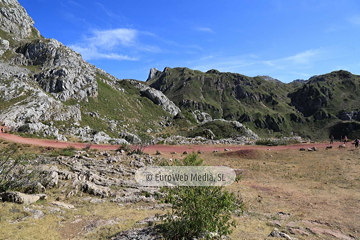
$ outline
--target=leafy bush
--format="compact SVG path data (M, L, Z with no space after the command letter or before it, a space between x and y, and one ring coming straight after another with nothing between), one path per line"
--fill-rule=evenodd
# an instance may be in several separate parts
M167 194L164 200L166 202L172 204L172 211L160 217L164 222L158 228L166 239L190 239L202 237L210 240L212 233L221 236L230 234L232 231L231 227L236 227L235 222L230 215L238 209L243 209L243 205L242 201L236 198L234 194L224 190L223 187L203 186L199 187L181 186L182 187L163 188ZM197 154L193 153L181 161L179 160L175 162L175 165L182 166L198 166L202 164L203 160Z
M141 141L131 146L132 152L131 150L130 154L144 154L144 149L145 151L146 147L152 143L152 138L149 136L145 134L139 134L139 137Z
M25 133L25 132L29 132L30 128L31 127L27 124L25 124L23 125L18 128L18 132Z

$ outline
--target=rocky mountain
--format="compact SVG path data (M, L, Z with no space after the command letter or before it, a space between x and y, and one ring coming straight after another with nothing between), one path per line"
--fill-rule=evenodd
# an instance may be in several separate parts
M306 81L297 81L286 84L267 76L248 77L240 74L210 70L206 72L202 72L185 68L166 68L162 71L151 69L147 83L148 85L161 91L183 111L198 111L207 113L213 118L221 118L238 121L248 126L254 131L261 134L270 136L279 135L287 136L295 133L303 137L320 138L325 139L331 134L339 137L345 134L353 138L360 134L359 127L360 76L342 70L323 75L315 76Z
M83 60L82 56L54 39L47 39L41 36L39 31L34 26L34 22L17 0L0 0L0 121L6 126L20 132L35 133L41 136L55 137L60 140L64 140L68 137L75 136L75 140L102 142L110 141L120 143L140 138L136 134L161 131L172 117L181 111L164 95L159 91L135 81L117 79Z
M34 26L34 22L23 7L15 0L0 0L0 122L14 131L62 140L71 140L113 143L134 143L161 133L168 125L177 128L183 124L181 110L163 93L139 81L127 79L120 80L84 61L81 56L55 39L47 39L41 36L39 31ZM252 138L257 135L244 126L238 127L240 123L227 123L225 124ZM195 126L197 122L191 122L185 119L185 126ZM230 135L223 135L227 137L237 137Z
M278 137L292 134L314 138L327 138L329 134L334 134L336 138L346 134L351 138L360 133L359 116L359 97L358 90L360 77L345 71L339 71L313 77L305 81L296 81L286 84L268 76L250 77L234 73L224 73L213 69L206 72L197 71L186 68L166 68L162 71L151 69L146 83L129 79L117 79L83 60L81 55L54 39L44 38L34 26L34 22L17 0L0 0L0 122L14 131L62 140L120 143L138 142L144 138L166 139L171 135L180 135L184 137L202 137L211 140L244 136L248 139L257 139L258 135Z

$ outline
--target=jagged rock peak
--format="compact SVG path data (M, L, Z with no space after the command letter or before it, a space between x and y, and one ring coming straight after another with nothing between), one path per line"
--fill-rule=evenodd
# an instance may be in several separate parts
M155 68L151 68L147 79L146 81L148 81L159 74L161 74L161 70L160 72L159 70Z
M27 38L32 36L35 37L40 37L39 31L34 28L34 23L33 19L29 16L24 8L20 4L17 0L0 0L0 29L4 31L13 35L17 38L22 39Z

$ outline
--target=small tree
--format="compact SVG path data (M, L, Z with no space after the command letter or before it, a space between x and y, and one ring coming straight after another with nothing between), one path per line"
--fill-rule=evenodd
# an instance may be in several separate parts
M146 147L150 145L151 143L151 137L145 134L141 134L140 136L139 134L140 141L133 145L131 146L132 150L131 154L143 154Z
M222 187L216 186L198 186L196 187L184 186L178 187L169 187L165 188L166 193L165 202L172 204L172 211L162 216L163 223L160 227L161 232L166 239L190 239L202 237L207 239L211 238L210 234L214 233L220 236L229 235L232 231L231 227L236 227L235 222L232 218L232 213L238 209L243 210L243 205L242 201L236 198L234 194L227 191ZM200 166L203 161L197 154L193 153L181 161L174 163L179 166Z

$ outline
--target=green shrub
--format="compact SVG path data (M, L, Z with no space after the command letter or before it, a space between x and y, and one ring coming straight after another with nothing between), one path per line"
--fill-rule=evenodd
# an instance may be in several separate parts
M203 237L210 240L212 233L220 236L229 235L232 231L231 227L236 227L235 222L232 218L232 213L238 209L243 210L243 205L242 201L236 198L234 194L224 190L223 187L205 186L198 187L184 186L179 187L167 187L163 189L167 194L164 200L166 202L172 204L172 211L160 217L164 222L158 228L166 239L190 239ZM175 161L175 165L182 166L198 166L202 164L203 160L197 154L193 153L181 161Z
M24 133L29 132L30 128L28 124L25 124L23 125L18 128L18 132Z

